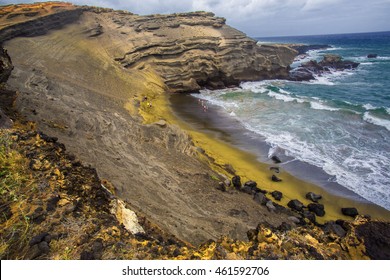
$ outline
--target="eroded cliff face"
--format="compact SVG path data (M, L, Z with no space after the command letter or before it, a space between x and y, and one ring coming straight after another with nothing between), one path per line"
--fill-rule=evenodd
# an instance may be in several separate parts
M59 29L69 23L78 21L83 13L94 19L89 22L89 28L83 31L94 37L102 36L114 40L109 53L116 62L129 69L143 69L147 67L153 68L166 84L171 92L183 92L196 91L203 87L218 88L235 85L241 81L271 78L287 78L289 67L296 55L296 51L286 46L258 46L255 40L249 38L243 33L225 24L225 18L215 17L213 13L200 12L165 15L140 16L125 12L120 12L107 9L74 6L66 3L48 3L50 4L30 6L11 6L3 10L0 20L0 44L15 37L22 36L28 37L42 35L50 30Z
M268 78L284 78L288 76L288 69L296 54L295 51L285 46L258 46L254 40L249 38L243 33L225 24L225 18L215 17L213 13L199 12L182 14L145 16L131 16L114 14L111 19L122 36L128 37L126 48L116 54L115 60L119 62L126 68L142 68L149 64L157 71L171 91L180 92L197 90L203 87L220 88L237 84L244 80L256 80Z

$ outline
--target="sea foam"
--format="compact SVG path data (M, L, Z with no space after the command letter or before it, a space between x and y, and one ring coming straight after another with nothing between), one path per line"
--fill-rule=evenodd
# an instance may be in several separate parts
M385 128L390 131L390 120L387 120L379 118L374 116L368 112L365 112L363 116L363 119L367 122L374 124L378 126L381 126Z

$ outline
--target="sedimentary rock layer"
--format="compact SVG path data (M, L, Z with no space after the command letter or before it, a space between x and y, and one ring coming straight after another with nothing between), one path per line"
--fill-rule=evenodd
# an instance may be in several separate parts
M297 52L287 46L275 45L267 45L261 46L241 32L225 24L225 18L215 17L213 13L202 12L184 13L169 15L138 16L131 13L114 11L107 9L74 6L62 3L55 3L51 5L24 8L20 7L3 11L0 21L0 44L15 37L23 36L27 37L41 35L53 29L58 29L69 23L78 21L82 13L93 13L94 19L88 30L83 30L91 37L99 37L104 33L115 41L121 41L111 49L112 59L126 68L133 68L142 69L147 66L152 67L161 77L171 92L181 92L196 91L203 87L220 88L227 86L236 85L241 81L271 78L287 78L289 67Z

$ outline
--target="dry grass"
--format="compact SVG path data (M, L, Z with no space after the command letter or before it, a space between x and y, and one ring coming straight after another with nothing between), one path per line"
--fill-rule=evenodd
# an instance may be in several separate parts
M28 241L27 241L30 229L30 223L25 208L27 205L26 198L28 194L33 188L34 184L29 175L27 159L10 147L10 135L6 132L2 131L0 135L0 209L2 225L0 231L0 259L8 258L9 252L14 251L23 250Z

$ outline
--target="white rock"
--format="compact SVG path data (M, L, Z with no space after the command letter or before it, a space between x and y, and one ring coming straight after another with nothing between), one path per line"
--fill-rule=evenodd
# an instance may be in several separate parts
M138 219L135 213L131 210L126 208L124 202L118 199L116 199L111 202L112 207L111 209L111 213L115 215L118 221L123 224L126 229L127 230L133 234L141 233L145 232L141 225L138 223Z

